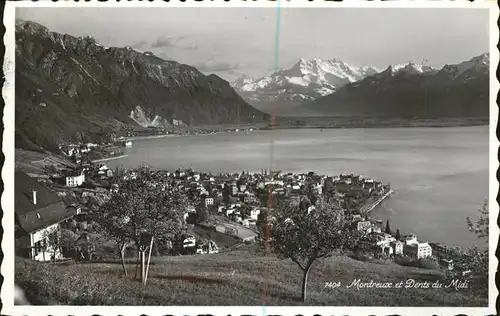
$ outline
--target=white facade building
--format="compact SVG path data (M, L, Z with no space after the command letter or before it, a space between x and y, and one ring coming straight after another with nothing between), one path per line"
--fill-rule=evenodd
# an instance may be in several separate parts
M226 209L226 216L228 216L234 213L235 211L235 209L231 208L230 209Z
M418 243L416 235L412 234L410 235L408 235L404 236L405 245L419 244Z
M85 181L85 176L83 172L83 170L79 175L75 175L67 176L66 179L66 186L71 187L76 187L82 185Z
M57 260L63 258L62 253L54 248L53 245L50 244L48 236L52 234L57 234L59 224L57 223L47 227L39 230L31 234L30 235L30 241L32 249L31 255L33 260L40 261L49 261L53 259L53 256L55 256Z
M205 199L205 206L213 205L214 203L214 198L210 197L206 198Z
M258 209L254 209L250 211L250 218L255 219L253 220L257 220L260 213L260 210Z
M418 243L418 242L413 244L407 245L409 244L405 245L404 249L404 253L411 257L418 259L426 258L432 256L432 249L428 243Z

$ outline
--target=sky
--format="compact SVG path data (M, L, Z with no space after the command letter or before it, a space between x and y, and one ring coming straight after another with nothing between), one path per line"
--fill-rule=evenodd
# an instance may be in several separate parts
M38 22L53 31L78 36L92 35L100 45L121 47L130 46L139 51L150 51L159 57L194 66L206 74L214 73L229 81L233 80L242 75L257 77L268 75L276 69L288 69L300 59L340 59L355 66L371 65L384 70L391 64L411 62L420 63L425 59L427 65L439 68L446 64L458 63L489 51L489 28L488 11L484 9L447 9L345 8L326 9L322 8L282 8L279 12L279 36L276 36L278 10L274 8L79 8L17 8L16 18Z

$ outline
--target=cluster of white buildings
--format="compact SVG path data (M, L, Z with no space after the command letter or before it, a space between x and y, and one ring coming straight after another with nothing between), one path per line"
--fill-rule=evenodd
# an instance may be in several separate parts
M89 143L85 144L61 144L58 146L60 151L68 157L77 156L78 158L81 154L85 153L88 153L93 149L99 146L98 144L92 143Z
M217 213L226 217L244 226L245 227L249 227L256 224L256 222L260 213L260 208L254 206L250 211L248 215L241 212L242 203L237 203L235 204L223 205L219 205Z
M404 243L405 241L404 249L404 253L409 256L412 257L419 259L429 257L433 256L432 255L432 249L430 245L426 242L422 242L424 243L418 241L416 235L412 234L410 235L404 236Z
M89 174L89 167L80 168L66 172L64 174L65 185L68 187L78 187L82 185L86 180L86 172L88 177L98 177L101 179L108 179L113 177L113 171L105 165L99 165L93 174ZM134 173L130 176L134 177Z
M393 255L405 255L415 259L421 259L433 256L432 255L432 247L426 242L419 242L414 234L404 236L399 240L389 234L381 232L379 228L375 229L369 221L361 221L357 223L357 229L368 232L359 242L357 246L361 249L372 252L375 254L380 254L388 256Z

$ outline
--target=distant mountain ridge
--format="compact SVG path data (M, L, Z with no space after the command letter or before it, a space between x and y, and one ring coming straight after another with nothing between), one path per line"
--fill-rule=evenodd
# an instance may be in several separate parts
M28 148L38 147L55 148L55 144L63 140L74 139L86 135L107 133L114 130L139 126L166 126L184 124L194 125L262 121L268 119L268 115L257 110L245 102L226 81L215 75L205 75L191 66L161 59L149 52L141 53L130 48L103 47L91 37L75 37L50 31L45 27L34 22L17 20L16 25L16 146Z
M311 101L317 98L333 93L337 89L351 82L357 81L369 75L378 73L380 70L370 66L356 67L350 65L338 59L323 60L319 59L306 60L301 57L296 64L289 69L277 71L268 76L261 77L256 79L247 76L243 76L232 82L232 85L243 98L252 105L261 110L269 113L273 107L280 114L285 114L300 110L297 106L306 101Z
M377 74L366 77L359 81L348 84L338 89L334 93L304 104L305 108L330 116L372 116L395 117L466 117L489 116L489 52L458 64L446 65L440 70L430 68L426 69L410 64L398 67L390 66L385 70Z
M412 63L414 62L408 62L410 63L402 64L398 64L390 65L386 70L390 71L394 74L401 72L411 73L416 74L430 73L434 73L438 71L438 70L432 67L424 65L418 64Z

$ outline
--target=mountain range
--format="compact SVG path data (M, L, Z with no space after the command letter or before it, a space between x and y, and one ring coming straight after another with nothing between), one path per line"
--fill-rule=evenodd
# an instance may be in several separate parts
M301 116L372 116L407 117L417 116L440 117L482 116L488 114L489 72L489 54L487 53L458 64L446 65L441 69L415 63L397 64L391 65L382 71L372 66L354 67L338 59L322 61L318 59L308 60L300 59L292 68L275 72L271 75L255 79L243 76L231 83L238 93L248 102L257 108L268 113L273 112L278 115Z
M268 115L247 104L234 90L229 83L216 75L204 75L195 68L172 61L162 59L149 52L141 53L129 47L103 47L91 37L75 37L50 31L45 27L34 22L17 20L16 25L16 64L15 107L16 147L31 149L55 149L59 142L105 134L117 130L151 126L164 127L175 125L223 124L241 122L260 122L268 120Z
M437 117L465 117L489 116L489 53L483 54L461 63L448 65L438 69L412 63L391 65L382 71L371 66L355 67L340 60L300 59L293 67L256 79L243 76L230 84L215 74L205 75L193 67L157 57L152 52L139 52L129 47L104 47L91 37L75 37L50 31L42 25L27 21L16 21L16 48L15 123L16 147L28 149L55 149L60 142L101 137L116 131L152 127L191 126L236 123L261 123L269 120L269 113L286 116Z
M306 60L301 58L295 65L289 69L277 71L268 76L255 79L247 76L243 76L232 82L232 85L241 96L248 102L255 107L261 110L269 113L274 109L279 114L285 114L296 113L302 109L298 106L305 102L314 100L320 97L328 95L334 92L339 88L351 82L357 81L369 75L375 74L380 71L374 67L367 66L361 67L354 67L338 59L324 60L318 59Z
M390 66L384 71L374 75L368 76L356 82L350 83L338 89L333 93L302 105L304 107L329 116L407 117L407 118L418 117L432 118L449 117L466 117L489 116L489 52L461 63L450 65L445 65L441 70L431 69L422 69L420 65L408 64L400 67Z

